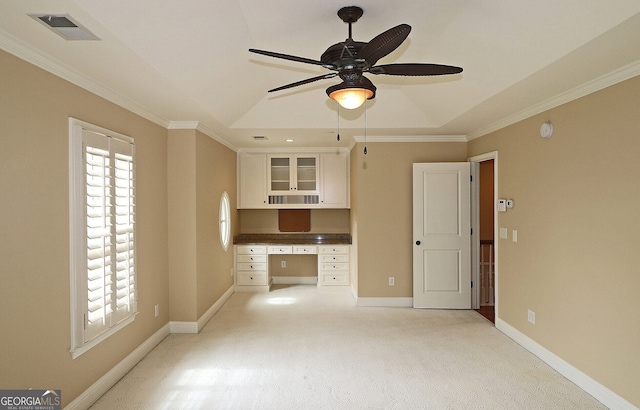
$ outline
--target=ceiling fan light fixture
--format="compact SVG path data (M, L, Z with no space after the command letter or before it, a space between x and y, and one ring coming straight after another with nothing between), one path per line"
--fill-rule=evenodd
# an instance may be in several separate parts
M355 109L361 106L365 100L374 98L375 96L376 87L369 81L368 83L363 81L355 84L343 83L327 88L326 92L329 97L339 103L343 108L350 109Z

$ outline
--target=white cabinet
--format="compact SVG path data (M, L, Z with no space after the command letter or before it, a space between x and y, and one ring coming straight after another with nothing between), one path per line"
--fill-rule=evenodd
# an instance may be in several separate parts
M266 154L254 153L245 153L238 156L238 185L237 189L238 195L238 209L250 209L263 208L267 207L267 181L266 177L267 167L267 158Z
M234 245L235 257L236 281L236 291L268 291L271 284L271 280L269 276L267 246L261 245Z
M295 245L297 246L293 246L293 253L296 254L317 254L317 246L313 245Z
M297 154L293 155L267 155L268 191L269 195L279 195L291 193L306 194L316 194L319 192L318 175L318 155L312 154Z
M279 245L275 246L269 246L267 250L268 254L292 254L293 252L293 246L291 245Z
M318 286L343 285L349 285L350 257L350 245L320 245L318 248Z
M349 187L349 152L339 151L341 152L322 153L320 156L321 165L320 163L321 175L320 200L322 207L329 208L349 208L350 204L349 200L350 196Z
M238 209L299 208L349 208L349 151L345 149L319 150L318 151L275 154L267 152L239 151L237 160L238 186Z

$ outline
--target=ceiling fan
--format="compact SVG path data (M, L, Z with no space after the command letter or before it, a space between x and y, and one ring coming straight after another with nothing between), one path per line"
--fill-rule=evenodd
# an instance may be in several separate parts
M375 98L376 86L362 74L406 76L432 76L456 74L464 70L460 67L436 64L416 63L403 63L376 65L377 61L392 52L401 45L408 36L412 27L404 23L394 27L378 35L368 42L355 41L352 37L352 26L363 14L362 8L355 6L348 6L340 9L337 14L344 22L349 24L348 37L345 41L332 45L321 55L320 60L316 60L268 51L249 48L250 52L302 63L318 65L328 69L334 72L298 81L269 90L267 92L274 92L338 76L342 79L342 83L327 88L326 92L329 97L339 102L341 106L351 109L359 107L367 99Z

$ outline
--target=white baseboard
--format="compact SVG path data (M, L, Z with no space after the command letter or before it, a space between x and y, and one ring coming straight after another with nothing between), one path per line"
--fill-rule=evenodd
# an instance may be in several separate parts
M167 336L170 334L170 325L166 324L145 341L132 352L94 383L74 400L65 407L65 410L82 410L87 409L113 386L155 347Z
M233 294L235 290L235 286L232 284L222 296L198 319L197 324L197 332L199 332L226 302Z
M114 385L170 333L198 333L230 297L234 292L233 284L201 317L197 322L181 322L177 321L169 322L139 346L131 353L115 366L68 405L64 410L83 410L88 408Z
M317 276L303 277L290 277L286 276L284 277L276 276L272 276L273 284L295 285L299 284L304 285L317 285L318 278Z
M496 318L495 327L517 343L549 365L561 374L581 388L609 408L613 410L640 410L631 403L596 381L589 376L568 363L533 340L516 329L500 318Z
M413 297L356 297L356 305L359 307L413 307Z
M170 323L170 332L173 334L197 334L231 296L235 292L235 287L233 284L196 322L172 321Z

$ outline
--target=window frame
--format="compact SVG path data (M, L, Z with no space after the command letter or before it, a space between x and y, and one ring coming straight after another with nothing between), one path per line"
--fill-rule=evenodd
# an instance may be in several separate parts
M226 252L229 248L231 237L231 210L230 201L228 193L224 191L221 197L220 203L219 216L219 224L220 240L223 248Z
M88 310L88 291L87 232L88 228L87 215L87 162L85 158L85 132L97 134L97 138L103 137L115 148L109 150L109 156L115 160L118 145L127 147L131 157L130 186L132 202L126 206L134 209L130 212L135 216L135 185L136 181L135 170L135 147L133 138L69 117L69 202L70 234L70 296L71 342L70 353L74 359L94 347L107 338L133 322L137 313L137 281L135 239L135 218L131 223L131 237L132 247L127 248L128 263L132 261L132 273L127 274L127 301L129 305L122 318L115 322L117 314L114 312L108 316L114 320L105 326L103 331L87 340L86 329ZM118 282L117 273L119 268L114 264L114 270L109 274ZM113 235L111 245L115 249L117 235ZM111 206L115 219L115 198ZM112 305L118 306L116 294ZM133 299L131 299L131 286L133 286ZM129 284L132 276L133 285Z

